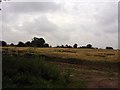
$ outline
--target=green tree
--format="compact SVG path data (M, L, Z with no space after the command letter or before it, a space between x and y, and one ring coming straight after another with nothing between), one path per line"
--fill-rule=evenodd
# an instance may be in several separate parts
M39 38L35 37L32 39L31 45L32 43L32 46L39 47L44 47L45 41L43 38Z

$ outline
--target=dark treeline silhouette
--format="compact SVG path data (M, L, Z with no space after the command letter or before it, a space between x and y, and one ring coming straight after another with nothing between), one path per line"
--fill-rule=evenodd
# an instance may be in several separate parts
M4 41L0 41L0 46L7 46L7 43Z
M73 48L77 48L77 44L75 44L74 43Z
M46 41L42 38L40 38L34 37L31 42L29 41L25 42L27 43L20 42L22 41L18 42L17 46L22 47L49 47L49 44L44 42Z
M13 46L24 47L53 47L48 45L50 44L44 42L46 41L42 38L39 38L35 37L31 40L33 41L28 41L24 43L25 42L19 41L17 45L15 45L12 43L9 45L4 41L0 41L0 46Z
M65 44L67 45L60 45L62 46L57 45L56 48L72 48L72 46Z
M79 46L75 43L73 46L73 47L69 45L65 44L67 45L60 45L62 46L57 45L56 48L88 48L95 49L99 49L97 48L92 47L92 45L91 44L87 44L86 46L77 47Z
M114 49L111 47L106 47L106 49Z
M82 46L78 48L90 48L97 49L91 46L93 45L90 44L85 45L87 46Z
M26 45L22 42L21 41L17 43L19 44L17 46L21 47L25 47Z
M30 41L26 41L25 43L21 41L19 41L17 45L16 45L12 43L9 45L4 41L0 41L0 46L11 46L24 47L52 47L52 46L45 42L46 41L42 38L35 37ZM65 44L67 45L59 45L61 46L58 45L54 48L85 48L88 49L86 48L91 49L99 49L97 47L95 48L91 46L93 45L89 44L85 45L87 46L83 46L77 47L79 46L75 43L73 46L69 45ZM114 49L111 47L106 47L106 49Z

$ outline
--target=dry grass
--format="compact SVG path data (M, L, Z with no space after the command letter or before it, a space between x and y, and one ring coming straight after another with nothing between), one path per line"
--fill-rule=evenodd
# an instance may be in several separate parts
M7 50L8 49L12 51L13 52L23 53L26 52L33 53L37 54L44 55L51 57L62 58L66 59L71 58L83 60L87 60L98 61L105 61L114 62L118 62L118 54L120 54L120 51L116 50L107 50L103 49L105 50L101 49L83 49L67 48L41 48L25 47L3 47L3 50Z

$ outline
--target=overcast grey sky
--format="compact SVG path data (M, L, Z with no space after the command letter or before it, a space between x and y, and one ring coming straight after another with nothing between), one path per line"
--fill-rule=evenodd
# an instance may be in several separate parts
M72 45L76 42L79 46L88 44L89 43L93 45L95 47L104 48L107 46L111 46L115 48L118 48L118 2L114 0L110 0L110 2L107 0L107 2L103 1L99 2L95 2L94 0L90 2L87 2L90 0L85 0L84 2L80 2L73 0L55 0L52 2L6 2L2 3L2 39L9 43L17 43L20 41L26 42L24 41L30 40L35 36L44 38L46 42L53 46L65 44Z

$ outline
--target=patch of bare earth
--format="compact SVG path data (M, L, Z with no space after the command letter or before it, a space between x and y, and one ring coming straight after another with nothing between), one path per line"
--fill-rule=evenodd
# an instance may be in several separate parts
M118 72L108 71L95 70L95 69L88 67L84 65L78 65L66 63L56 62L51 62L49 63L55 64L59 65L57 66L60 67L61 71L66 71L66 69L71 69L72 71L71 76L70 74L71 78L71 79L76 80L74 81L83 80L85 82L86 88L118 88Z
M90 78L86 80L87 87L90 88L118 88L118 78L114 76L113 77L109 77L95 76L90 76Z

